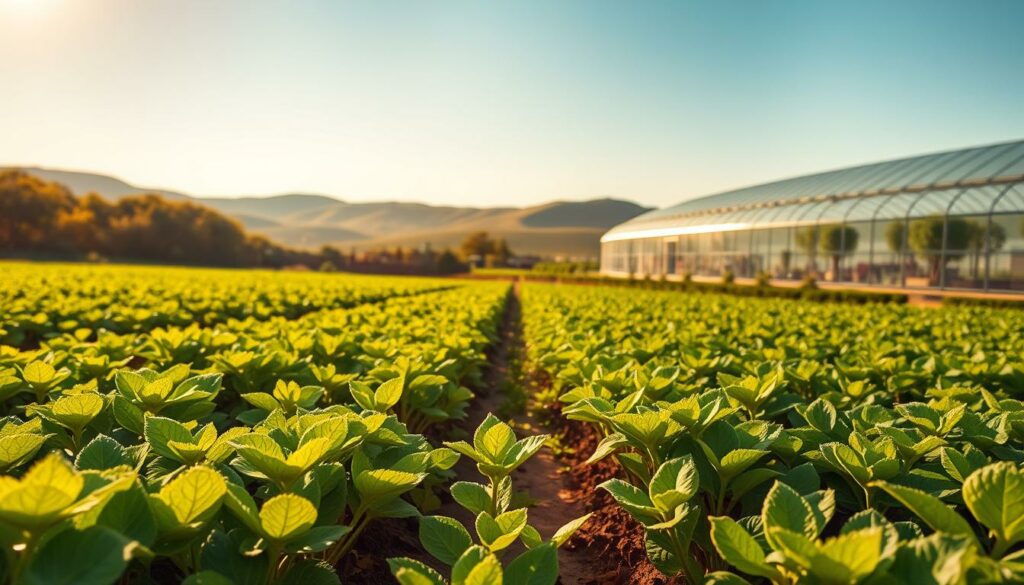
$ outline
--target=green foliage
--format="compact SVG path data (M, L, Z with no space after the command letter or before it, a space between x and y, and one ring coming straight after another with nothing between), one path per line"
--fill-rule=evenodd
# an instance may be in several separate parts
M1011 311L975 308L924 312L895 306L813 305L788 301L591 288L531 286L525 292L526 333L532 362L552 378L551 397L565 418L589 424L601 439L588 461L615 461L619 475L600 486L645 529L647 555L660 572L694 583L856 583L875 584L1016 582L1024 577L1021 546L1024 541L1024 409L1019 384L1024 383L1022 317ZM475 502L480 495L467 491L458 496Z
M474 432L472 444L462 441L445 444L476 461L479 472L489 479L489 483L458 482L452 485L451 492L456 502L475 516L473 532L454 518L443 516L423 516L419 523L419 540L430 555L451 568L450 582L425 564L410 558L388 559L392 572L400 584L490 584L495 583L553 585L558 581L557 549L569 539L589 518L589 514L569 522L545 541L537 529L529 525L527 507L515 507L511 473L538 452L548 437L541 435L517 439L515 431L507 424L490 413ZM503 553L519 540L526 549L506 564L502 562Z
M327 279L319 275L262 275L170 269L45 267L35 278L25 269L16 287L0 283L0 296L11 310L0 317L0 340L18 345L0 345L0 522L0 548L8 583L251 583L255 585L340 584L337 571L362 534L380 518L419 518L437 507L441 487L452 480L457 452L433 445L420 432L461 419L473 395L467 386L478 384L508 291L505 285L358 277ZM484 560L460 565L485 582L494 567ZM522 526L509 526L509 516L492 516L500 540L506 530L525 530L525 509ZM544 557L531 556L515 565L525 575ZM515 447L525 457L531 442Z

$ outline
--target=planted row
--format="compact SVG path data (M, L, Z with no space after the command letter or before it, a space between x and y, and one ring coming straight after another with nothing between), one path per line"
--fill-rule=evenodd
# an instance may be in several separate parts
M297 273L132 266L90 266L67 264L25 264L0 262L0 306L5 307L0 319L0 342L18 346L32 344L62 333L70 333L85 339L94 337L98 330L120 333L148 331L157 327L218 324L233 319L253 318L263 320L278 316L290 319L319 310L354 306L387 298L449 287L449 283L435 279L398 279L383 277Z
M590 425L602 440L589 461L613 459L619 476L601 485L644 529L650 561L666 575L682 575L689 582L951 583L1018 582L1022 577L1016 516L994 514L1024 501L1020 465L1024 458L1024 404L1019 399L1021 317L997 310L923 311L906 307L803 305L794 302L529 286L524 307L531 358L553 378L548 397L563 417Z

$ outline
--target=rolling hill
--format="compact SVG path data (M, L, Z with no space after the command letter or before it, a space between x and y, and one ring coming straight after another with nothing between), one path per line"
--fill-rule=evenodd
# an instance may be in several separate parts
M353 203L318 194L286 194L263 197L199 198L175 191L138 187L113 177L91 173L32 167L19 167L46 179L62 183L78 195L95 192L113 199L144 192L157 193L174 200L188 200L211 207L234 218L248 230L292 247L315 248L328 244L347 250L398 246L411 247L455 248L471 232L483 230L496 237L504 237L515 253L554 257L593 258L598 256L600 236L608 229L649 210L632 202L606 198L583 201L559 201L523 208L506 207L490 208L443 206L404 202Z

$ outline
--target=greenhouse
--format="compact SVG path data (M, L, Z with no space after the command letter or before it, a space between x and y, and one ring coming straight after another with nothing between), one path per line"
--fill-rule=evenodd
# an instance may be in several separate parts
M819 281L885 287L1024 291L1024 140L876 163L784 180L693 199L678 205L646 213L611 229L601 239L601 270L606 275L637 278L734 277L800 281L811 276Z

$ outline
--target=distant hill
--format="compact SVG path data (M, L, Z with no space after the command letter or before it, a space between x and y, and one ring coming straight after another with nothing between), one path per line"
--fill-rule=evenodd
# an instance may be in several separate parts
M442 206L402 202L349 203L329 196L312 194L287 194L263 197L215 198L196 198L180 192L139 187L109 176L82 172L22 167L27 171L64 184L76 194L95 192L114 199L142 192L154 192L176 200L186 199L214 208L234 218L251 231L292 247L317 248L326 244L336 245L345 250L400 246L417 248L429 243L435 249L455 247L471 232L482 230L507 239L512 250L520 254L534 254L542 256L598 257L600 237L607 229L650 210L632 202L607 198L584 201L559 201L523 208L486 208Z
M99 193L111 199L118 199L125 196L143 192L159 194L169 199L179 200L192 198L182 193L163 189L135 186L114 177L86 172L72 171L34 167L16 167L46 180L62 183L77 194L85 194L91 192ZM1 171L14 167L0 167Z

